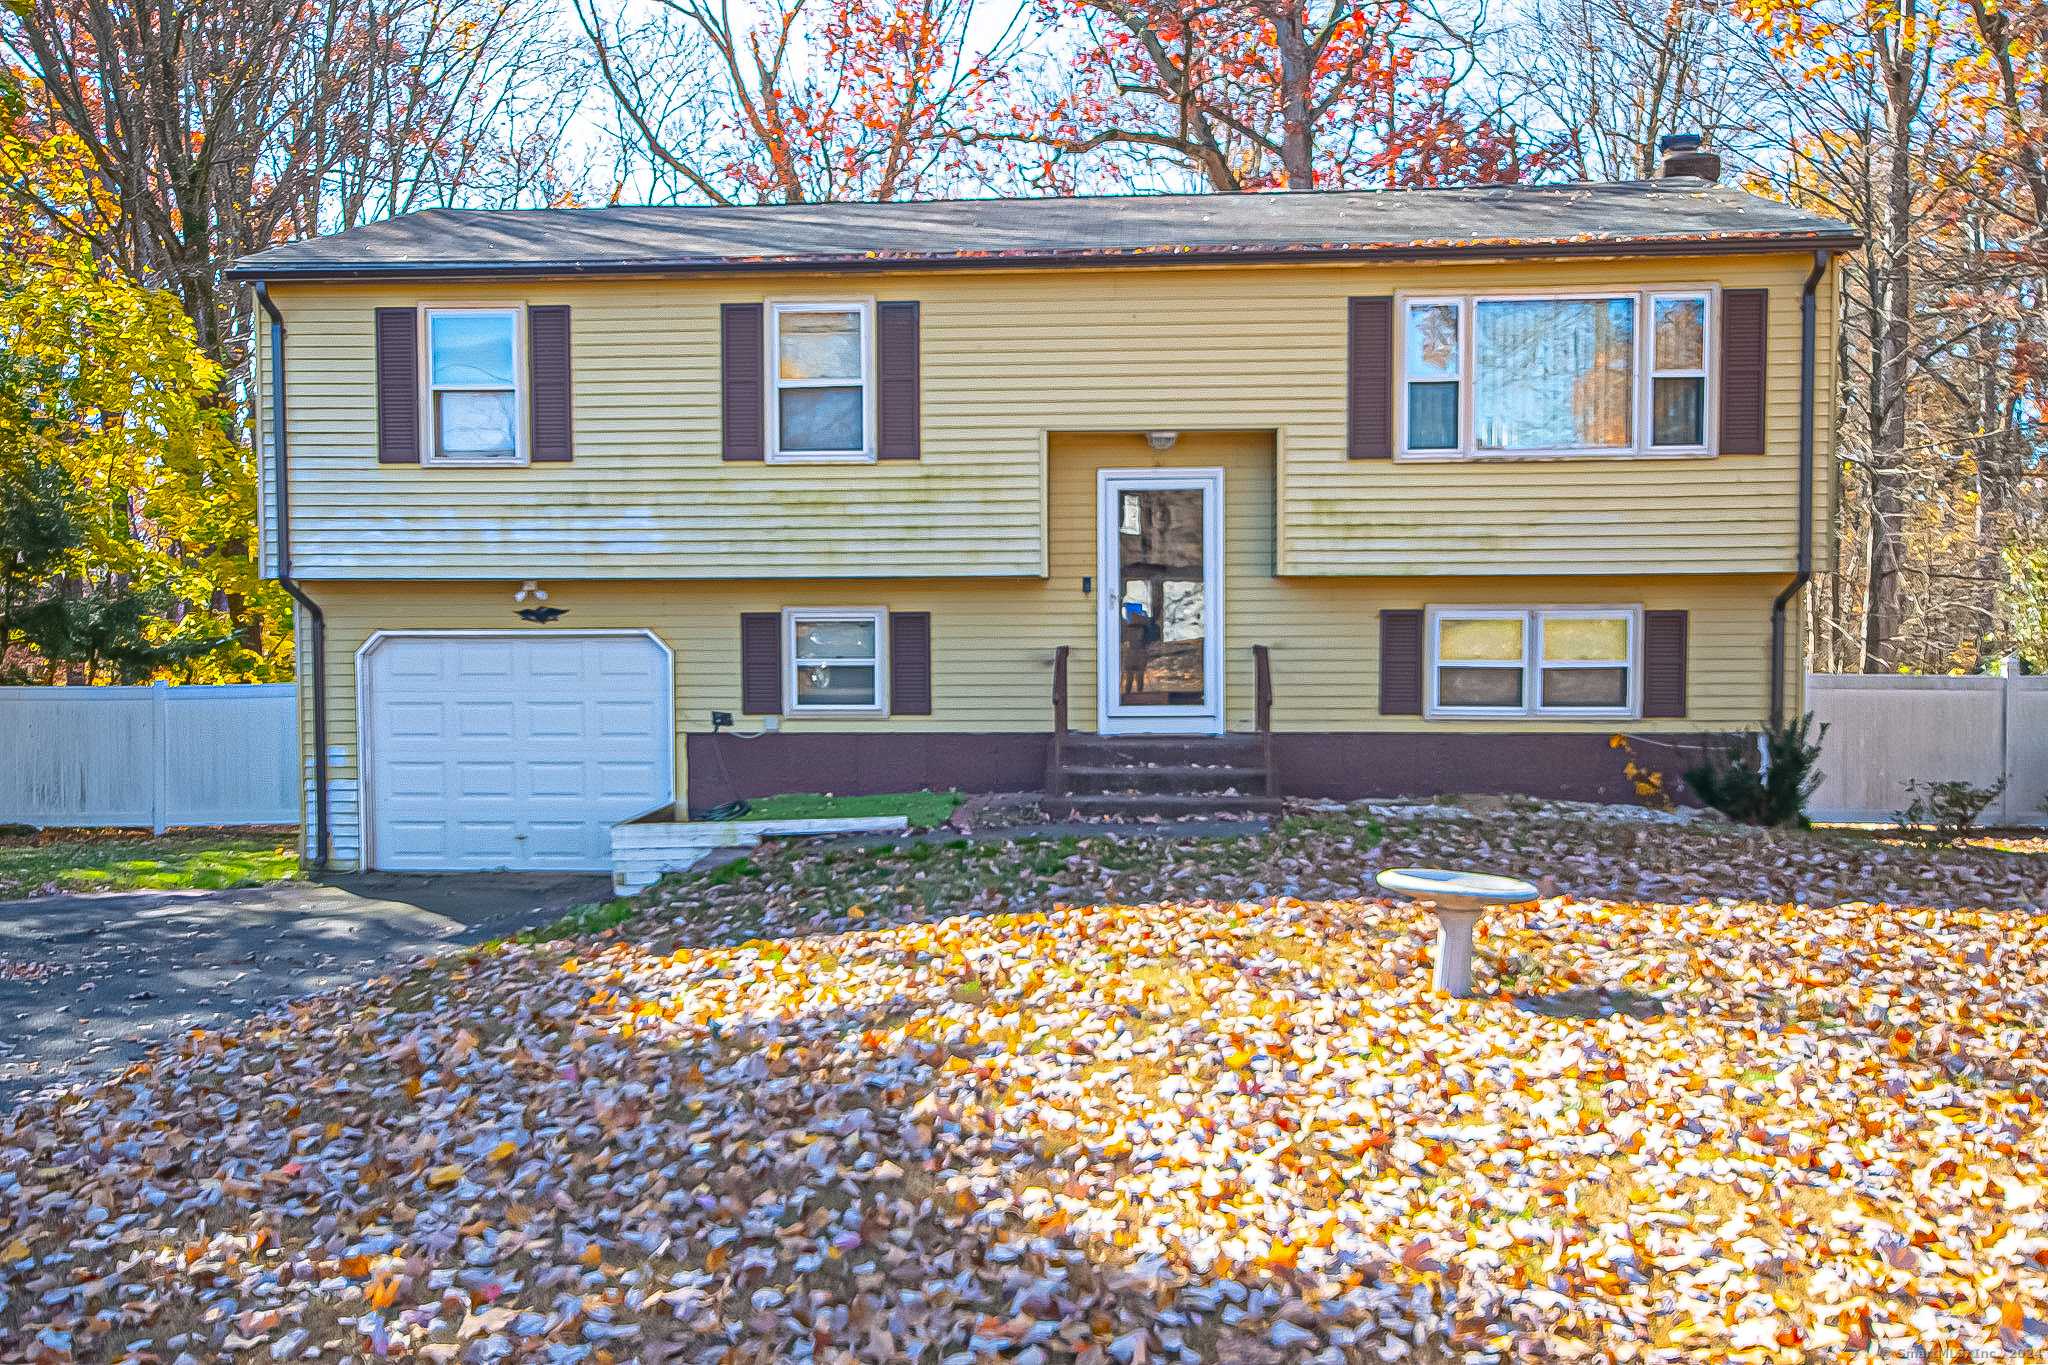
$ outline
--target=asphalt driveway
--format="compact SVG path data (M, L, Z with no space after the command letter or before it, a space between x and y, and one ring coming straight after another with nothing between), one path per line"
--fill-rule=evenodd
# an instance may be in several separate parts
M447 945L481 941L552 921L573 906L611 898L610 878L602 874L494 873L436 874L369 873L335 878L328 883L216 892L143 892L48 897L0 903L0 1110L48 1085L116 1071L191 1028L219 1028L293 997L328 991Z

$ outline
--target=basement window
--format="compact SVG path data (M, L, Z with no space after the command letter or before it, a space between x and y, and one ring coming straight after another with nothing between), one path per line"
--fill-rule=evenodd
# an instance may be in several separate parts
M1639 610L1631 607L1515 609L1511 608L1432 608L1429 614L1430 661L1428 715L1441 718L1584 717L1632 718L1638 711Z
M887 675L886 608L801 609L793 608L784 610L785 654L790 666L786 686L786 708L789 714L886 715L886 697L881 688Z

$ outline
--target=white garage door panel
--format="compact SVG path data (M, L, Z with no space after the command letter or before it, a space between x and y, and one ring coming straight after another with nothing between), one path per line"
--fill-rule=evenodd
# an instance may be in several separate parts
M610 865L609 827L672 799L670 656L649 637L556 635L515 637L387 636L368 652L364 680L374 866L397 870L529 869L604 870Z

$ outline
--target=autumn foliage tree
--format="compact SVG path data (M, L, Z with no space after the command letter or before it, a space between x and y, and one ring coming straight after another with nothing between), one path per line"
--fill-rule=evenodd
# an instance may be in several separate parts
M245 409L251 300L223 277L234 259L276 242L444 203L560 203L578 192L559 148L583 78L574 42L554 29L549 0L22 0L0 10L0 78L12 145L1 213L24 246L9 264L43 263L60 294L21 284L10 297L17 346L74 346L71 364L101 368L113 390L60 395L68 412L119 411L124 382L190 399L206 419L180 442L153 439L180 426L129 420L109 424L102 439L63 441L69 487L84 501L85 553L103 585L126 584L162 600L154 635L213 627L224 614L237 645L206 657L216 677L273 677L289 657L290 603L271 586L258 586L251 549L257 541L255 467ZM9 381L34 385L44 370L24 362ZM107 479L128 492L125 511L99 491ZM7 486L18 507L38 506L27 484Z
M890 200L945 191L971 173L979 112L995 82L993 54L968 55L969 0L770 0L750 22L737 21L723 0L658 0L652 13L636 23L626 17L628 7L603 0L576 0L576 9L612 101L622 148L648 165L656 198L689 197L720 204Z
M137 283L176 294L204 351L224 363L224 383L244 358L249 304L221 275L234 259L276 242L398 212L456 202L534 202L534 187L559 191L550 153L581 83L572 49L544 32L550 13L538 0L23 0L0 10L0 39L20 72L31 124L76 139L91 173L119 211L83 218L26 179L7 186L12 196Z
M1472 56L1469 36L1421 0L1039 0L1038 17L1047 29L1072 35L1067 57L1016 106L1017 128L1005 136L1055 159L1040 164L1040 180L1069 189L1095 153L1107 168L1165 165L1213 191L1454 183L1519 179L1527 150L1511 126L1465 107L1459 81Z
M185 679L269 677L288 667L289 647L263 649L262 621L282 615L283 594L258 580L249 550L255 510L254 461L236 436L234 410L218 400L221 367L200 347L177 294L140 286L95 256L81 237L50 231L18 211L0 220L6 250L0 254L0 671L14 681L135 681L163 672ZM36 182L42 195L82 221L114 212L78 139L25 133L18 122L0 133L0 174Z
M2005 548L2039 533L2039 492L2027 487L2039 462L2039 365L2040 226L2028 177L2029 138L2024 68L2039 58L2012 43L1999 15L1963 0L1830 0L1817 4L1747 0L1742 11L1759 39L1750 78L1784 128L1781 158L1754 177L1760 187L1854 225L1865 245L1843 261L1841 318L1843 505L1837 527L1841 557L1825 566L1812 603L1811 655L1821 668L1883 672L1972 670L2015 648Z

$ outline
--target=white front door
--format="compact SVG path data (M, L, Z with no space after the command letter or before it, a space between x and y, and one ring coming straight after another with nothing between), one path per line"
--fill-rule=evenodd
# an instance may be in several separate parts
M1216 734L1224 731L1222 653L1222 469L1102 470L1099 474L1099 727L1102 733Z
M600 871L610 868L610 826L673 800L672 655L646 631L535 634L394 634L375 637L358 656L369 867L397 870L530 869Z

